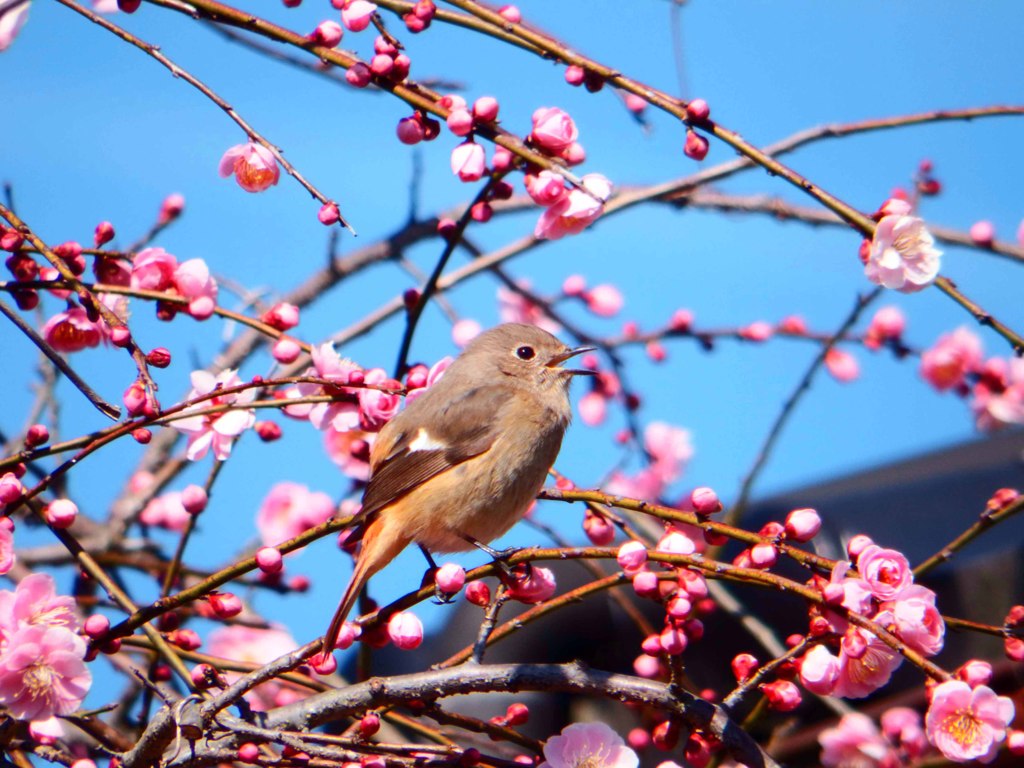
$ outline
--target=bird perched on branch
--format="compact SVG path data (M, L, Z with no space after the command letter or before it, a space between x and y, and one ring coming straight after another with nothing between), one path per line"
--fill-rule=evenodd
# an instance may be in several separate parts
M342 625L368 579L414 542L428 553L463 551L477 546L493 556L498 554L485 545L508 531L524 514L540 490L557 455L572 413L567 392L573 376L593 372L562 367L567 360L593 348L569 348L549 333L534 326L509 323L481 333L445 371L443 377L382 428L371 450L369 481L364 493L355 535L362 543L353 574L323 641L323 654L333 652Z

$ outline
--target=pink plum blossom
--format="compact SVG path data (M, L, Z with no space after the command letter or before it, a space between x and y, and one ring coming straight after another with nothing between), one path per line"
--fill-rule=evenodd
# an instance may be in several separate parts
M866 333L867 339L876 342L900 338L906 327L906 319L902 311L897 306L887 306L879 309L872 318Z
M921 218L907 215L886 215L878 222L868 255L865 272L869 280L878 285L908 293L919 291L933 282L939 274L941 251L934 247L934 240Z
M883 737L871 719L864 714L854 712L843 715L836 727L823 730L819 736L819 742L822 748L820 760L824 768L867 768L883 764L887 757L896 758L890 745Z
M554 574L550 569L533 565L529 570L528 576L524 579L516 579L509 589L508 593L511 598L524 603L533 604L542 602L550 598L556 592L556 582Z
M66 735L62 723L54 715L47 718L34 720L29 723L29 734L36 742L45 746L51 746L55 744Z
M195 258L183 262L175 269L174 279L177 290L188 302L188 313L197 320L203 320L209 318L215 309L218 292L218 286L216 281L212 276L207 265L203 259Z
M639 541L632 540L624 543L620 546L617 555L617 562L627 574L632 574L637 572L644 567L648 557L646 545Z
M834 347L825 354L825 366L829 373L839 382L848 383L858 379L860 372L859 365L856 358L847 351Z
M535 226L534 235L537 239L555 240L567 235L579 233L599 218L604 211L604 204L612 192L613 187L610 181L602 175L594 173L583 176L581 180L584 189L573 189L562 199L545 210Z
M330 426L324 430L324 441L325 451L332 462L340 468L344 475L356 480L365 482L369 477L369 449L376 435L356 429L338 430Z
M596 426L604 422L607 412L607 397L599 391L590 391L582 396L578 403L578 412L583 423L589 426Z
M172 427L186 435L188 439L186 455L189 460L195 461L203 458L212 447L216 459L223 461L229 457L235 439L255 423L255 415L252 409L238 408L251 402L255 397L255 390L249 389L237 393L212 397L187 408L184 412L188 413L215 406L226 405L237 406L224 412L191 416L171 422ZM215 376L209 372L200 370L191 374L192 389L185 399L189 400L212 393L217 389L233 387L242 383L235 370L226 370Z
M160 247L151 247L139 251L133 258L130 279L130 284L133 289L164 291L174 285L174 273L178 266L176 258Z
M270 150L259 144L250 141L229 148L222 157L219 166L219 173L223 178L234 174L238 184L246 191L252 193L261 192L278 183L280 172L276 159Z
M941 336L935 345L922 353L920 370L922 377L941 392L962 385L968 375L981 367L983 356L981 339L967 327L961 326L952 332Z
M788 538L800 542L807 542L814 538L821 529L822 521L816 510L808 508L792 510L787 516L785 523L785 531Z
M886 627L891 626L896 635L912 648L927 656L936 655L943 647L945 626L943 618L935 606L935 593L925 587L918 585L911 585L904 590L890 603L886 604L887 610L875 616L875 621Z
M468 141L459 145L452 151L450 164L452 171L462 182L471 182L479 180L486 172L486 159L484 147L472 141Z
M547 315L541 307L520 294L502 286L497 292L499 317L503 323L511 322L535 325L553 334L557 334L561 330L561 326ZM530 289L529 281L522 280L518 284L525 289Z
M556 107L545 107L534 111L532 118L533 126L530 136L531 141L537 146L555 155L559 155L567 149L578 137L578 129L570 116L562 110Z
M895 745L899 745L912 759L921 756L928 746L921 715L915 710L908 707L894 707L885 711L880 718L881 732Z
M290 482L279 482L273 486L264 499L257 513L256 524L262 542L268 546L276 546L328 520L335 513L335 505L330 496L322 492L312 492L306 485Z
M25 720L40 720L56 715L66 715L77 710L89 689L92 681L91 675L83 660L86 647L83 639L66 627L43 623L22 626L9 635L0 657L0 703L6 706L13 717Z
M74 610L75 602L71 596L57 596L54 580L49 574L37 573L26 577L19 582L14 592L0 589L0 648L5 647L10 636L18 630L27 627L57 627L73 633L78 631L80 624L79 619Z
M622 308L624 300L618 288L609 284L600 284L586 292L585 299L588 309L595 314L604 317L611 317L617 314Z
M139 518L140 523L173 531L183 531L188 525L192 516L186 509L184 505L181 492L173 491L156 497L150 500L140 513Z
M346 0L341 7L341 16L344 27L353 32L358 32L367 28L371 23L373 14L377 11L377 6L367 0ZM334 7L338 7L336 1Z
M386 392L377 389L363 388L358 391L360 426L366 431L374 432L378 431L397 414L401 404L401 399L399 395ZM369 384L387 386L393 382L383 369L376 368L365 372L365 382Z
M590 723L574 723L564 728L559 735L550 737L545 744L543 749L545 761L541 763L540 768L637 768L639 761L635 752L626 746L624 740L606 724L599 722Z
M16 562L16 557L14 543L13 526L0 524L0 575L4 575L9 572ZM4 517L3 522L9 519Z
M886 684L894 671L902 662L902 657L871 633L861 629L851 627L844 637L839 655L840 667L839 674L834 691L835 695L848 698L863 698Z
M831 695L839 678L840 668L839 659L835 656L823 645L816 645L803 656L800 666L800 681L808 691L820 695Z
M0 17L0 52L5 51L13 42L28 19L29 8L31 3L26 1L6 10Z
M532 200L539 205L546 206L554 205L562 200L567 194L562 176L549 170L543 170L536 174L525 174L524 181L526 190Z
M969 235L972 241L976 244L983 247L991 247L995 239L995 227L990 221L984 220L973 223L969 230Z
M260 629L236 625L215 629L208 638L207 652L211 655L237 662L253 664L260 666L296 649L297 643L288 631L282 628ZM306 691L276 680L259 685L244 696L255 711L265 711L304 698ZM229 684L239 677L238 673L226 671L223 675Z
M465 584L466 576L465 569L457 564L449 562L439 567L434 576L435 583L440 590L447 594L454 594L460 591Z
M453 326L452 331L452 341L461 349L465 348L472 339L479 335L483 328L478 321L467 318L459 319Z
M1024 424L1024 360L1012 358L1008 360L998 359L989 360L984 367L983 374L972 390L973 398L970 407L975 414L977 426L980 430L988 431L1015 424Z
M387 627L388 636L396 647L402 650L412 650L420 646L423 639L423 627L421 622L415 614L404 610L393 615L389 621Z
M359 412L356 400L356 390L342 389L351 395L351 399L337 399L331 402L306 405L287 406L286 412L293 417L308 417L313 426L321 430L329 427L342 431L357 427L359 423ZM362 368L347 358L342 358L334 349L332 344L326 343L312 348L311 356L313 363L313 368L307 370L306 375L326 379L339 385L362 382L364 374ZM325 394L325 389L319 385L302 383L298 385L295 391L301 397Z
M57 351L67 353L77 352L98 346L105 337L103 321L94 322L88 318L85 309L76 305L54 315L48 319L41 329L41 336Z
M427 372L421 386L413 386L411 382L409 384L409 390L406 395L405 401L406 407L441 379L447 369L454 360L451 356L446 356L434 364Z
M672 483L681 476L686 464L692 457L694 452L689 431L663 422L652 422L644 429L644 446L651 459L651 469L664 484Z
M945 757L956 762L980 759L987 762L994 758L999 744L1006 738L1006 730L1014 717L1014 704L1009 698L996 695L991 689L984 685L971 689L964 681L952 680L940 684L932 690L931 702L924 721L928 740L939 749Z
M901 553L895 550L882 548L874 543L861 550L857 558L857 569L861 576L870 586L873 595L881 601L892 600L911 584L913 577L907 558Z

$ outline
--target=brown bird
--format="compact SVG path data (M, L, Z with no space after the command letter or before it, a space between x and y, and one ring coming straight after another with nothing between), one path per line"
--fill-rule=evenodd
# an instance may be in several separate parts
M443 377L381 429L371 451L369 481L364 493L355 536L363 541L354 571L323 641L325 655L334 649L342 625L368 579L414 541L428 553L463 551L478 547L493 554L486 544L502 535L521 518L538 493L556 457L572 414L567 391L573 375L593 372L560 367L567 360L592 348L569 348L548 332L529 325L503 324L481 334L450 364Z

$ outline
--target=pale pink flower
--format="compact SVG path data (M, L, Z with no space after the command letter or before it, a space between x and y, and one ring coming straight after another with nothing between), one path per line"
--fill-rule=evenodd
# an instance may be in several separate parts
M401 405L401 396L389 393L377 389L365 388L358 391L360 426L366 431L375 432L379 430L396 415ZM366 371L365 380L366 384L385 385L392 381L383 369L377 368Z
M922 219L907 215L887 215L878 221L865 268L865 274L871 282L906 293L916 292L931 284L939 274L941 252L934 247L934 239L927 229Z
M342 22L347 29L353 32L358 32L367 28L371 23L373 14L377 11L377 6L373 3L366 0L347 0L342 6L341 14Z
M973 224L969 230L969 235L972 241L979 246L987 247L991 247L995 239L995 229L993 223L984 219Z
M188 442L186 454L188 459L194 461L203 458L212 447L217 460L226 460L230 454L235 439L255 423L255 415L252 409L238 408L251 402L255 397L255 390L249 389L238 393L216 396L190 406L183 412L187 413L215 406L228 405L237 406L229 410L218 413L191 416L171 422L171 426L187 436ZM185 399L189 400L211 393L220 388L229 388L243 383L234 369L224 371L216 376L206 371L194 371L191 375L192 389Z
M179 532L185 530L190 521L192 516L185 508L181 492L173 491L158 496L150 500L140 513L139 520L142 524Z
M847 351L834 347L825 354L825 366L829 373L838 381L844 383L852 382L859 377L860 371L857 359Z
M133 289L164 291L173 286L175 271L178 266L176 258L160 247L151 247L138 252L132 262L130 284Z
M452 341L461 349L465 348L469 343L473 339L481 333L482 327L479 322L473 319L464 318L457 321L452 328Z
M597 426L604 422L607 414L607 397L599 391L590 391L583 395L578 402L578 412L583 423L589 426Z
M951 333L942 335L935 345L922 353L920 370L922 377L936 388L941 391L962 385L968 375L982 366L983 353L981 340L976 334L965 326L961 326Z
M1024 360L1012 358L1008 360L996 359L987 362L985 368L986 375L973 387L971 407L975 414L977 427L981 430L988 431L1014 424L1024 424Z
M318 429L332 428L343 431L359 426L359 411L356 399L358 391L341 387L341 391L350 395L349 399L337 399L330 402L291 406L286 407L287 414L296 417L307 416L312 424ZM306 376L315 376L342 385L362 381L363 372L361 367L347 358L341 358L330 343L326 343L312 349L311 355L314 367L306 371ZM299 397L312 396L325 394L324 388L319 385L302 383L297 386L295 391ZM339 391L335 390L330 393L336 395Z
M82 307L76 305L50 317L41 329L41 336L57 351L67 353L77 352L98 346L105 338L105 333L103 320L91 321Z
M644 446L651 459L651 468L665 485L673 482L681 476L686 464L692 457L694 452L689 431L663 422L652 422L644 429Z
M624 543L620 546L617 555L617 562L627 574L634 574L643 568L648 558L647 547L640 541L631 540Z
M902 657L871 633L861 629L851 627L844 637L839 655L840 669L834 692L835 695L848 698L863 698L886 684L894 671L902 662Z
M922 755L928 746L927 737L923 727L921 715L915 710L908 707L894 707L885 711L880 718L880 723L883 734L895 745L899 745L907 754L911 758L916 758Z
M886 604L886 609L874 619L887 628L891 625L896 635L912 648L928 656L936 655L943 647L945 626L943 618L935 606L936 594L925 587L918 585L911 585L900 593L891 603Z
M596 173L582 176L583 190L574 188L559 202L549 207L543 212L534 229L534 238L554 240L570 234L577 234L594 222L604 211L604 204L612 192L612 184L605 176Z
M14 592L6 590L0 591L0 648L6 647L11 635L18 630L28 627L55 627L67 630L72 633L77 632L80 626L79 619L74 610L75 602L73 596L57 596L54 580L49 574L37 573L26 577L19 582Z
M850 569L850 564L844 561L839 561L833 568L830 577L830 585L837 585L842 591L842 597L838 603L849 611L863 615L870 615L874 612L872 602L873 593L870 584L862 578L848 577L847 574ZM838 632L845 631L846 621L831 613L830 621Z
M870 586L872 593L879 601L893 600L912 583L913 575L906 557L901 553L895 550L883 548L872 543L859 553L857 560L857 569L861 576Z
M456 563L450 562L444 564L438 568L434 575L434 581L438 588L443 592L447 594L454 594L460 591L464 585L466 580L466 576L465 569Z
M27 1L6 10L0 18L0 52L5 51L13 42L28 19L29 8L31 3Z
M600 284L586 292L585 299L588 309L595 314L604 317L611 317L615 315L621 310L624 303L623 297L618 288L610 284Z
M259 144L250 141L229 148L222 157L219 166L219 173L223 178L234 174L237 182L245 191L253 193L261 192L278 183L280 173L276 159L271 151Z
M389 621L387 627L388 636L396 647L402 650L412 650L420 646L423 639L423 627L421 622L415 614L404 610L393 615Z
M958 680L952 680L940 684L932 690L931 703L926 715L925 724L928 739L948 759L959 762L977 759L987 762L994 758L999 744L1006 738L1006 730L1014 717L1014 704L1009 698L998 696L988 686L978 686L972 690L966 683Z
M236 625L216 629L209 635L206 651L211 655L238 662L263 665L296 649L297 643L288 631L282 628L260 629ZM276 680L259 685L244 696L255 711L265 711L304 697L309 692ZM225 672L224 677L230 683L239 677L239 673Z
M651 465L631 475L627 475L619 470L614 471L604 485L604 489L608 494L645 500L654 500L660 497L665 486L665 482L661 473Z
M62 723L55 717L51 716L46 718L34 720L29 723L29 733L33 740L45 746L51 746L61 739L65 737L65 733Z
M839 659L835 656L823 645L816 645L803 656L800 665L800 679L802 684L808 691L820 695L831 695L839 678L840 668Z
M867 332L868 339L880 341L900 338L906 327L906 319L902 311L897 306L887 306L879 309L871 319Z
M560 202L567 194L562 176L549 170L543 170L536 174L525 174L524 183L527 193L536 204L544 206L549 206Z
M414 388L407 392L405 400L406 407L440 380L449 366L453 363L454 358L450 356L446 356L438 361L428 370L422 386Z
M509 596L513 599L524 603L533 604L542 602L550 598L556 592L556 582L554 574L550 569L534 565L529 570L528 578L522 579L515 579L508 592Z
M472 141L467 141L455 147L451 154L450 163L452 171L462 182L471 182L479 180L487 170L485 151L482 146Z
M544 107L535 111L532 117L533 127L529 138L537 146L555 155L559 155L567 149L578 137L578 129L570 116L561 109L554 107Z
M541 307L520 294L505 287L500 287L497 292L499 317L503 323L511 322L535 325L553 334L557 334L561 330L561 326L547 315ZM525 289L530 289L530 282L521 279L518 284Z
M369 477L369 449L376 435L355 429L341 431L329 426L324 432L324 445L325 451L333 463L339 467L344 475L358 481L365 482Z
M91 675L84 662L85 642L74 632L63 626L42 623L23 626L9 636L4 650L0 655L0 703L6 706L13 717L25 720L41 720L56 715L66 715L77 710L88 691L92 682Z
M335 513L335 506L330 496L321 492L311 492L307 486L291 482L280 482L274 485L263 501L257 513L256 524L262 542L269 546L276 546L328 520Z
M639 761L635 752L625 745L624 740L606 724L599 722L590 723L574 723L564 728L559 735L550 737L545 744L543 749L545 761L539 768L637 768Z
M13 527L8 525L0 524L0 575L4 575L9 572L16 562L16 556L14 546L14 542Z
M819 742L822 748L821 763L826 768L871 768L882 764L892 751L891 746L883 737L871 719L862 713L848 713L842 717L836 727L823 730L819 736Z
M203 320L209 318L215 309L218 292L218 286L216 281L212 276L207 265L203 259L195 258L183 262L175 269L174 276L175 284L179 293L188 300L188 313L197 320Z

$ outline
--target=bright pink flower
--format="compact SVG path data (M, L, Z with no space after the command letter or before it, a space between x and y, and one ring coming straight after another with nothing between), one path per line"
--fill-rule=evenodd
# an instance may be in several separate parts
M860 373L859 365L856 358L847 351L834 347L825 354L825 366L829 373L839 382L846 383L856 380Z
M871 544L859 553L857 560L857 569L863 579L867 581L874 596L881 601L893 600L911 584L913 577L907 558L900 552Z
M55 717L51 716L47 718L35 720L29 723L29 733L33 740L45 746L51 746L61 739L65 737L65 733L62 723Z
M314 31L310 36L311 41L315 43L329 48L333 48L339 44L343 36L343 31L341 25L334 21L326 20L317 25Z
M150 500L140 513L139 520L142 524L179 532L184 530L190 522L192 515L185 509L181 492L174 491L160 495Z
M467 141L455 147L452 152L450 165L453 173L463 182L473 182L479 180L487 170L485 151L482 146L472 141Z
M75 602L71 596L57 596L53 578L49 574L37 573L26 577L19 582L14 592L6 590L0 591L0 648L5 648L11 635L18 630L28 627L55 627L67 630L72 633L77 632L80 626L79 619L74 610Z
M238 662L263 665L297 648L297 644L289 632L282 628L259 629L236 625L216 629L210 634L207 644L207 652L212 655ZM244 696L255 711L265 711L305 697L309 692L275 680L260 685ZM226 672L222 675L230 683L240 677L238 673Z
M416 615L410 612L404 611L393 615L389 621L387 627L388 636L396 647L402 650L412 650L418 647L422 643L423 635L423 625Z
M991 682L994 672L992 666L989 662L977 659L972 659L964 664L957 672L957 678L965 681L972 688L982 685L987 685Z
M516 579L514 583L509 589L508 593L511 598L529 604L539 603L551 597L556 592L556 582L554 574L550 569L534 565L530 569L528 577L524 579Z
M398 413L401 403L401 397L396 394L392 394L376 389L365 388L358 391L360 426L366 431L375 432L379 430ZM392 381L382 369L377 368L366 371L365 380L366 384L385 385Z
M320 492L311 492L305 485L289 482L280 482L274 485L263 501L257 513L256 524L262 542L269 546L276 546L328 520L335 512L334 502L327 494Z
M65 529L70 527L74 522L78 514L78 509L74 502L68 499L62 499L53 500L44 510L44 517L47 523L53 527L59 529Z
M851 627L844 637L839 656L840 670L834 691L835 695L848 698L863 698L886 684L894 671L902 661L902 657L870 632Z
M686 464L692 457L694 452L689 431L663 422L652 422L644 429L644 446L652 461L650 467L664 484L672 483L681 476Z
M261 192L278 183L280 173L276 159L271 151L259 144L251 141L244 144L235 145L226 151L219 164L219 173L223 178L234 174L237 182L245 191L253 193Z
M29 8L31 3L26 1L7 10L0 17L0 52L5 51L13 42L28 19Z
M174 278L175 284L179 293L188 300L188 312L195 320L203 320L208 318L213 314L218 294L218 286L216 281L211 275L208 267L203 259L198 258L188 260L182 263L175 269Z
M578 405L578 412L583 423L589 426L596 426L600 424L605 420L607 412L607 397L599 391L589 391L580 398Z
M299 324L300 316L300 309L296 305L286 302L278 302L261 316L261 321L273 327L278 330L285 331L295 327Z
M901 338L906 326L906 319L901 310L895 306L887 306L879 309L872 318L866 333L868 339L879 341Z
M583 520L583 528L586 535L591 542L596 546L607 546L614 540L615 534L615 526L606 518L600 515L592 514L588 511Z
M926 715L925 726L929 741L939 749L946 758L958 762L979 759L988 762L994 757L999 745L1006 737L1006 730L1014 716L1014 704L1009 698L998 696L987 686L979 686L972 690L964 681L952 680L940 684L932 690L931 703Z
M454 594L459 592L465 584L466 576L465 569L457 564L449 562L442 565L436 572L434 576L435 583L441 591L447 594Z
M941 252L934 247L934 240L921 219L907 215L887 215L878 222L868 255L865 272L870 282L906 293L916 292L931 284L939 274Z
M56 715L66 715L78 709L92 682L91 675L84 662L85 644L82 638L66 627L43 624L20 627L7 638L6 646L0 656L0 704L4 704L15 718L26 720L40 720Z
M517 6L513 5L506 5L499 8L499 13L503 18L512 23L519 23L521 20L521 12Z
M805 508L791 511L787 516L785 523L785 529L787 537L798 542L807 542L814 538L821 529L822 521L815 509Z
M16 556L14 546L13 526L9 525L0 525L0 575L4 575L9 572L16 562Z
M465 348L473 338L479 335L483 328L478 321L467 318L459 319L453 326L452 331L452 341L461 349Z
M935 606L935 593L925 587L918 585L911 585L904 590L890 603L886 605L887 610L879 614L874 620L887 627L891 625L896 635L912 648L928 656L936 655L943 647L945 626L943 618Z
M567 194L562 176L548 170L543 170L536 174L526 174L524 178L524 184L527 192L533 201L539 205L546 206L554 205L562 200Z
M446 356L438 361L427 371L425 379L420 387L412 388L407 393L405 401L406 407L441 379L447 369L454 360L451 356Z
M102 321L91 321L82 307L76 305L56 314L47 320L41 330L41 336L57 351L67 353L77 352L98 346L105 337L104 327Z
M707 516L721 511L723 508L722 504L716 492L711 488L702 486L694 489L691 493L689 498L690 504L695 512L699 515Z
M339 467L344 475L358 481L365 482L369 477L369 449L376 435L356 429L339 430L329 425L324 431L324 443L325 451L333 463Z
M367 28L371 23L373 14L377 11L377 6L373 3L366 0L347 0L342 7L341 16L344 26L349 30L353 32L358 32Z
M504 287L500 287L497 292L499 317L503 323L511 322L535 325L553 334L557 334L561 330L561 326L547 315L541 307L520 294ZM518 284L525 289L531 288L529 282L521 279Z
M485 123L496 121L499 111L499 102L494 97L488 96L484 96L479 98L474 102L472 110L473 116L478 120Z
M816 645L803 656L800 665L800 679L803 686L810 692L824 696L831 695L838 680L840 669L839 659L835 656L823 645Z
M339 399L332 402L290 406L285 411L292 417L308 417L311 423L318 429L332 428L341 431L356 428L359 424L359 411L357 403L357 389L343 389L352 396L348 399ZM361 367L347 358L341 358L329 342L312 349L311 355L314 366L305 374L329 380L339 385L363 382L364 373ZM324 388L314 384L299 384L295 390L300 397L325 394Z
M529 137L535 145L557 156L567 149L578 137L578 130L570 115L555 106L537 109L532 116L533 127Z
M186 454L188 459L193 461L202 459L212 447L216 459L223 461L229 457L235 439L255 423L255 415L252 409L236 407L219 413L191 416L171 422L171 426L186 435L188 439ZM234 370L226 370L216 376L206 371L194 371L191 375L192 389L186 398L188 400L214 392L217 388L229 388L242 383ZM255 399L255 390L249 389L235 394L219 395L189 407L183 412L188 413L219 405L243 406Z
M934 346L922 353L920 370L922 377L938 390L943 391L963 384L967 375L981 367L983 351L980 338L964 325L952 332L941 336Z
M830 585L838 587L840 596L838 603L848 610L863 615L870 615L874 613L873 607L871 586L866 580L847 576L850 566L846 561L839 561L831 572ZM847 624L846 620L830 612L827 615L832 626L839 632L845 631Z
M819 742L822 748L820 760L824 768L869 768L882 765L884 760L892 753L891 745L885 740L871 719L863 714L854 712L843 716L836 727L823 730L819 736Z
M24 495L25 491L24 487L19 478L12 472L6 472L0 478L0 511L8 505L17 501Z
M457 107L450 110L446 120L446 124L454 135L461 137L468 136L472 131L474 123L473 116L467 108L463 107Z
M589 290L585 295L585 299L588 309L595 314L604 317L612 317L620 311L624 303L622 295L618 288L610 284L600 284Z
M544 745L544 761L539 768L637 768L639 761L635 752L625 745L624 740L606 724L599 722L574 723L564 728L559 735L550 737Z
M687 129L684 144L684 154L688 157L697 161L701 161L706 157L709 150L709 144L708 139L691 129Z
M978 429L988 431L1014 424L1024 424L1024 360L1012 358L1008 360L998 359L989 360L985 365L982 379L973 387L971 408L975 415Z
M567 235L579 233L600 217L604 210L604 204L612 192L612 184L607 178L597 173L584 175L581 180L585 191L572 188L564 198L544 211L534 228L534 236L539 239L555 240Z
M137 289L159 291L165 291L174 284L174 273L178 266L176 258L162 248L153 247L140 250L133 259L130 280L131 287Z

